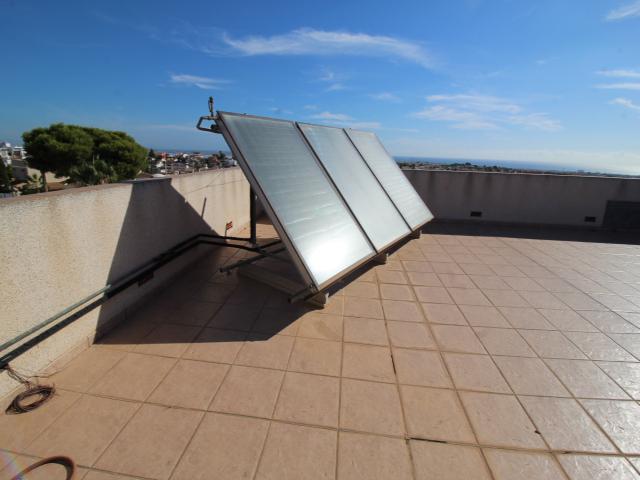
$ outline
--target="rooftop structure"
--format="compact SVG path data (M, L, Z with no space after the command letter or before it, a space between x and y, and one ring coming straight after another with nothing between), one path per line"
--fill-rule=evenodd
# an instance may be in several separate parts
M42 382L56 384L57 394L39 409L23 415L0 414L0 478L10 476L39 458L61 454L74 458L84 479L310 478L481 479L539 478L544 479L638 478L640 469L640 253L637 235L583 230L486 224L487 214L466 224L427 224L420 239L409 240L393 251L385 265L370 265L343 279L323 310L288 302L282 293L243 277L220 275L218 268L246 256L216 248L200 252L196 260L177 269L161 288L149 289L158 278L133 289L145 293L115 328L103 329L103 336L44 368ZM110 277L142 261L142 238L151 257L163 248L153 229L181 221L165 231L171 244L207 224L219 231L230 217L240 228L248 219L235 213L248 205L220 199L207 205L199 195L238 191L241 199L249 191L237 168L163 179L13 199L0 206L19 209L37 224L35 214L47 208L61 213L51 234L77 231L63 206L70 198L96 215L82 219L84 242L65 248L78 249L77 267L60 276L59 298L105 274L98 270L84 280L81 276L106 261ZM105 208L125 220L103 225L100 249L84 252L84 243L94 243L92 223ZM441 192L424 188L431 180L411 178L439 218ZM145 214L149 198L165 198L165 220ZM469 201L490 174L468 174ZM277 236L269 222L258 223L258 237L266 242ZM39 308L51 311L56 296L44 290ZM519 186L521 195L534 199L540 183L528 190ZM510 175L491 180L508 192ZM4 288L5 295L24 279L16 268L14 282ZM78 329L68 327L55 334L69 339ZM51 276L47 282L36 279L44 289L59 280ZM499 216L493 202L486 203L490 215ZM50 465L47 479L62 472ZM30 245L26 232L19 240L24 246ZM17 258L31 276L30 264ZM7 302L16 319L21 312ZM60 304L80 296L75 291ZM17 300L25 309L34 302ZM476 207L459 204L460 212ZM548 214L548 225L560 217ZM108 242L115 230L116 246Z

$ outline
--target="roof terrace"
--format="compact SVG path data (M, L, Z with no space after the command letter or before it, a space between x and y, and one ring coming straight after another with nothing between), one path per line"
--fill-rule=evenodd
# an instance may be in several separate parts
M243 478L248 479L551 479L640 479L640 247L636 238L619 234L537 228L433 224L427 225L421 238L406 242L392 252L386 264L361 269L342 282L322 310L288 302L282 293L240 276L219 274L218 269L247 255L209 248L161 289L155 289L128 310L121 323L83 349L44 368L42 382L56 384L57 394L40 408L23 415L0 414L0 479L9 478L39 458L66 454L78 464L78 477L86 480ZM65 478L61 466L46 466L31 478ZM124 186L108 187L73 194L114 196ZM265 241L276 236L269 222L258 223L258 237ZM188 176L179 181L213 183L209 174ZM237 188L232 168L229 183L217 183L215 189ZM200 213L200 201L182 190L189 204ZM131 236L131 225L118 231L120 244ZM67 192L21 200L66 198ZM68 337L75 333L68 327L55 335ZM145 216L136 209L135 220L143 223ZM149 190L162 181L135 187ZM115 257L123 249L108 247Z

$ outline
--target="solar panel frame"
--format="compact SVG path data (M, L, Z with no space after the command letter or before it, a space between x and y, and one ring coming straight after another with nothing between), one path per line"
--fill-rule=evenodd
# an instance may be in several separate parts
M374 133L360 130L346 128L345 131L350 140L365 162L369 167L391 199L407 223L410 227L412 231L416 231L434 218L432 213L422 199L413 186L403 173L395 161L387 151L380 139ZM390 180L387 178L380 178L381 176L373 163L358 145L358 141L353 133L361 135L363 134L372 137L377 144L382 154L387 157L389 167L397 170L401 180L405 185L412 197L423 205L427 215L418 222L412 222L408 215L405 205L399 205L399 199L390 190L390 184L384 180Z
M286 247L294 263L307 286L311 287L316 291L321 291L329 287L338 280L367 262L377 254L377 251L340 192L300 130L295 122L267 117L229 112L218 111L216 123L229 147L240 165L247 179L272 221L275 228ZM322 174L326 179L371 249L371 253L338 272L321 283L316 282L309 266L291 238L288 230L273 206L254 172L233 135L224 120L224 116L233 116L293 124L297 133Z
M356 147L344 128L301 122L296 123L309 147L314 153L320 164L334 184L345 203L369 240L378 253L383 252L409 234L413 230L389 195L389 194L364 158L361 153ZM341 188L337 185L336 180L320 154L309 137L304 130L305 127L313 127L317 128L337 130L341 132L357 157L364 167L371 175L374 181L380 188L380 190L389 203L392 209L398 214L398 218L407 229L401 234L381 245L377 247L377 243L372 237L370 233L354 210L350 200L346 198Z

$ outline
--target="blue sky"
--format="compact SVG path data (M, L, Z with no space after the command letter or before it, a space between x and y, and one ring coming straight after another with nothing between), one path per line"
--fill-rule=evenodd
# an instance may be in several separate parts
M587 169L640 173L640 0L505 0L321 2L314 1L225 2L111 1L107 2L2 0L3 26L0 32L0 50L5 68L1 80L0 138L19 144L22 131L58 121L128 131L143 145L159 149L225 149L221 137L195 131L197 116L205 114L207 97L213 95L219 109L375 130L393 154L404 155L509 160L550 163Z

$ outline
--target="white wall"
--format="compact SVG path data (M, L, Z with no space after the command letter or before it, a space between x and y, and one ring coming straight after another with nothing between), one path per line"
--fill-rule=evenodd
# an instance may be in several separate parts
M90 294L180 242L198 233L224 232L226 222L233 221L234 229L228 233L233 235L249 223L249 185L239 167L164 178L75 189L0 200L0 277L3 281L0 291L0 344L8 340ZM141 287L135 286L68 326L16 360L15 367L28 371L38 371L68 352L82 348L92 339L97 327L118 316L206 251L211 252L211 247L200 247L158 271L154 279ZM3 373L0 377L0 397L14 386Z
M640 202L640 179L584 176L555 175L413 170L403 170L406 175L429 207L437 220L517 223L522 224L597 227L601 226L608 200ZM470 217L470 211L482 211L482 218ZM585 222L587 216L596 217L595 223Z

